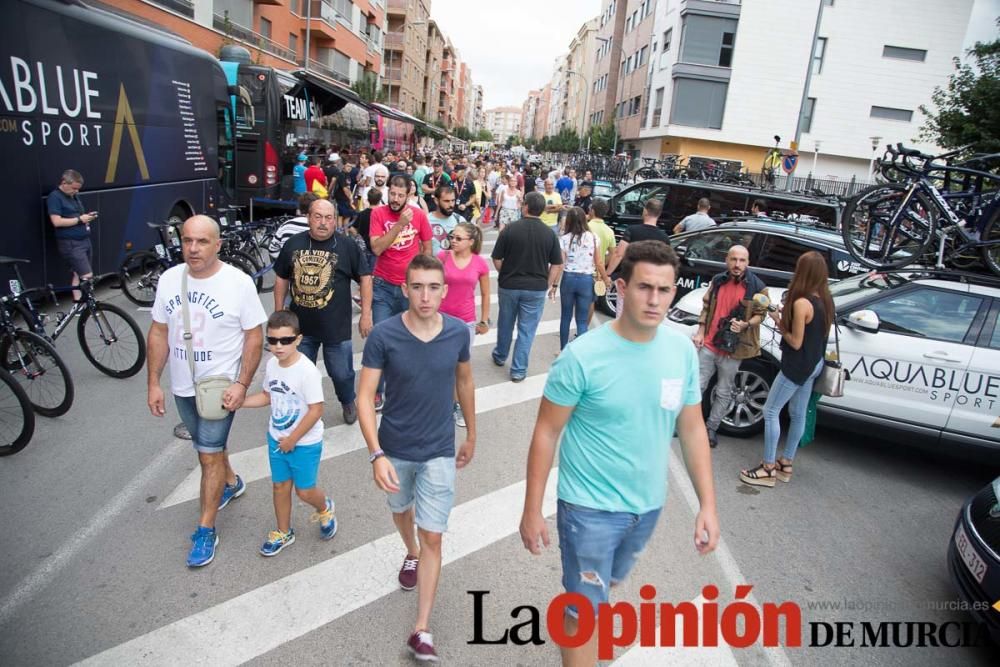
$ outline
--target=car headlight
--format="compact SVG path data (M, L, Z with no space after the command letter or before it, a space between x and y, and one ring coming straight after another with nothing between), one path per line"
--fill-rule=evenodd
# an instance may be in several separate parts
M694 325L698 324L698 317L697 315L683 310L677 307L672 307L668 313L668 319L683 325Z

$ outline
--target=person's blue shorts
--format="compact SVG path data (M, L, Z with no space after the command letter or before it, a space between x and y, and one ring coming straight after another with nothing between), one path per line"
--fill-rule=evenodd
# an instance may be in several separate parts
M300 490L307 490L316 486L322 451L322 442L308 445L297 444L291 452L285 453L278 448L278 442L268 433L267 440L272 481L277 484L292 480L294 486Z
M582 594L590 601L595 615L599 604L609 602L609 586L618 584L628 575L653 532L662 508L642 514L596 510L569 503L559 499L557 505L557 525L563 572L562 583L567 592ZM578 612L574 606L568 606L566 612L576 618Z
M456 472L455 459L449 456L436 458L421 462L388 457L396 472L399 481L400 491L388 495L388 504L393 513L400 514L415 506L415 521L418 527L429 532L444 533L453 504Z
M179 396L175 395L175 402L180 416L192 437L192 445L197 452L212 454L225 451L229 432L234 418L234 412L229 412L227 417L219 420L206 420L201 418L197 412L196 397Z
M356 213L352 206L350 202L337 200L337 204L338 214L343 217L347 217L352 218Z

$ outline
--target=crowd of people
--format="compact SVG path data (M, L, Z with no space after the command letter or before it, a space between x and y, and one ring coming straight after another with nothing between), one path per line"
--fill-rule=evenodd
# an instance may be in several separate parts
M550 543L541 500L560 436L558 524L564 587L597 605L608 600L610 586L624 578L649 539L665 501L667 454L676 431L701 507L695 520L694 545L703 554L714 550L719 538L710 454L741 354L750 354L766 309L753 296L767 291L747 267L747 249L735 245L707 295L702 325L693 341L661 325L673 297L680 262L657 225L660 202L647 201L643 224L631 226L619 243L603 221L608 203L591 197L591 183L568 169L543 170L508 159L330 154L322 166L302 158L295 174L301 214L276 236L274 309L268 318L248 276L219 261L219 228L211 218L195 215L184 224L181 237L185 263L165 271L157 288L148 345L148 406L156 417L167 411L160 375L169 364L173 401L192 438L202 471L200 514L187 561L188 567L204 567L217 556L217 513L247 489L228 461L227 442L234 415L243 408L270 407L266 440L272 476L275 520L259 551L271 558L293 543L291 489L311 507L321 540L333 538L338 529L334 497L318 487L325 399L317 362L320 349L346 424L360 422L375 486L384 494L405 552L397 579L402 590L418 589L416 618L406 646L419 661L438 660L429 626L442 565L442 541L454 501L457 471L473 462L477 433L471 347L490 327L490 266L482 253L484 229L500 229L489 259L497 272L499 315L491 360L518 383L527 377L530 352L546 300L561 296L560 353L549 373L530 446L521 538L532 554ZM790 476L803 402L819 369L832 307L825 287L825 263L804 257L793 281L791 307L777 317L790 349L770 405L764 462L739 474L746 483L764 485ZM613 272L619 296L618 318L587 335L595 295L611 285ZM788 401L796 408L783 457L776 459L777 411ZM595 664L596 643L564 649L565 664ZM359 380L353 365L352 318L359 306L358 333L365 340ZM719 388L707 427L701 412L702 393L714 374ZM749 342L737 355L716 343L720 327ZM266 340L270 353L259 388L251 392ZM575 634L579 609L564 618L568 634Z

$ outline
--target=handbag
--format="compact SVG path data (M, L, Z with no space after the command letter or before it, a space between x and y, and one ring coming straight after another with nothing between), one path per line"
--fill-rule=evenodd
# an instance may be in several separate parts
M836 359L834 360L824 358L824 365L819 375L814 382L813 391L829 397L843 397L845 385L850 378L849 372L842 365L840 358L838 324L834 323L836 351Z
M223 375L217 375L205 377L200 380L196 379L192 339L189 306L187 296L187 283L188 269L186 264L183 269L181 282L182 296L183 335L189 367L194 385L197 411L200 418L207 420L220 420L225 418L231 413L223 406L223 394L233 383L232 379Z
M594 282L594 292L597 297L602 297L606 295L607 289L605 282L598 277L595 277Z

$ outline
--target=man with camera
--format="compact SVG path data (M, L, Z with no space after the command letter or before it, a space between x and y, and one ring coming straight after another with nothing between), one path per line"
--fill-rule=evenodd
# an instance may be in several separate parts
M706 423L711 448L717 446L717 430L730 405L736 376L742 360L760 356L759 328L766 315L766 307L754 302L754 294L767 294L767 287L749 268L749 252L743 245L733 245L726 256L727 271L713 277L703 299L703 306L698 329L692 340L699 351L700 384L703 394L714 374L718 373L716 396L711 402L711 413Z

